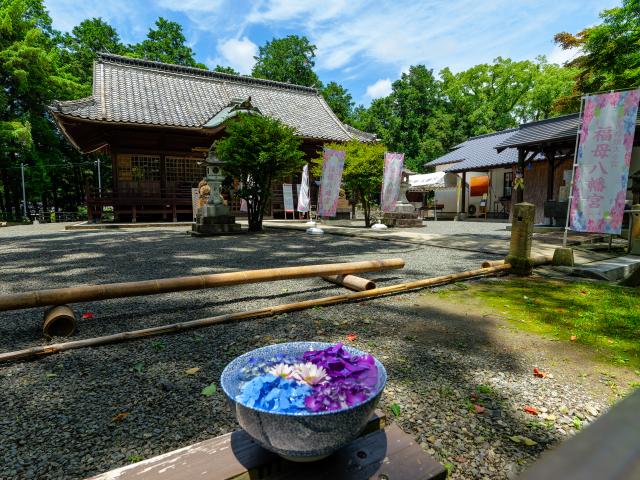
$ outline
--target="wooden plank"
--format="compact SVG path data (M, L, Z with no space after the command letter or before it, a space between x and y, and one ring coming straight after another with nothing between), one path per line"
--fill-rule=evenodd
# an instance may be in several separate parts
M521 476L521 480L536 480L557 479L570 480L593 479L623 480L640 478L640 413L640 389L617 404L607 413L574 437L553 450L546 453Z
M279 456L262 448L242 430L234 432L189 446L130 465L126 466L92 477L92 480L123 480L157 478L177 480L194 478L212 480L220 480L265 478L264 475L279 468L280 464L284 462ZM366 426L363 435L384 428L386 415L377 409Z
M261 477L243 477L242 480L295 480L299 479L312 480L383 480L445 480L447 473L443 466L423 451L410 436L401 431L397 425L393 424L385 429L376 431L358 439L328 458L312 464L304 464L281 461L278 470Z

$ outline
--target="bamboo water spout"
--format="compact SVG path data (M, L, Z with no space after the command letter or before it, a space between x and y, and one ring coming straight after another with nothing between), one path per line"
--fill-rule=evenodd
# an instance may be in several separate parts
M200 289L214 288L233 285L322 276L340 275L403 268L405 263L400 257L391 259L288 267L223 273L142 281L96 285L83 285L74 287L44 290L0 296L0 311L12 310L118 298L140 296Z

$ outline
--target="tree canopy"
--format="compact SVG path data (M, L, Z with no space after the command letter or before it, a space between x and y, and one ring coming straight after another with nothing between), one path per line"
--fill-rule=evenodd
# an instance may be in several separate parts
M621 89L635 87L640 85L640 0L622 0L622 6L606 10L601 12L602 24L588 27L574 35L567 32L556 33L555 41L565 49L579 49L580 54L567 64L577 69L576 82L576 94L615 89Z
M302 141L296 134L294 129L273 118L259 115L245 114L237 118L228 121L225 137L217 141L215 147L217 156L225 163L224 167L227 173L240 181L241 185L238 195L247 201L249 227L249 231L261 231L263 216L271 196L271 186L273 181L294 173L298 172L304 163L303 159L304 155L300 149Z
M116 54L126 54L128 49L121 43L119 35L114 27L105 22L100 18L91 18L83 21L72 29L71 34L64 34L62 38L62 45L61 54L64 61L69 67L69 71L83 84L90 88L92 81L92 66L98 52L106 52Z
M130 46L130 50L136 56L150 60L193 67L206 68L206 66L195 61L195 54L191 48L186 44L186 39L183 33L181 25L176 22L169 21L161 17L155 22L156 29L151 28L148 33L146 39L137 44Z
M321 92L327 103L339 119L344 122L348 122L352 118L354 106L355 105L351 95L347 90L336 82L332 81L327 84L322 90Z
M259 48L258 56L254 57L256 61L252 71L254 77L295 84L310 87L320 87L321 83L318 76L313 70L316 47L304 36L290 35L283 38L275 38Z

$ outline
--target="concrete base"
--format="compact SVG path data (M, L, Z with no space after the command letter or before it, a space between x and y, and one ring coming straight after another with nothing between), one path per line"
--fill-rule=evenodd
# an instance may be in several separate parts
M632 255L627 255L619 257L595 262L583 266L577 267L573 269L573 275L610 281L623 281L640 271L640 257Z
M194 236L215 236L241 233L242 229L240 224L235 223L235 217L231 215L226 215L212 216L199 216L196 221L192 225L192 229L191 234Z
M552 262L553 266L561 266L574 267L574 257L572 248L563 247L555 249Z
M383 216L382 223L389 227L422 227L424 222L420 219L415 211L414 207L412 206L414 210L410 213L403 213L399 212L385 213Z

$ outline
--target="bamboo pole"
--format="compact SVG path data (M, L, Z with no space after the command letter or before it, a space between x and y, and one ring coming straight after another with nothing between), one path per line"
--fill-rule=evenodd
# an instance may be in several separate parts
M534 256L530 258L533 266L539 266L549 264L551 264L553 257L549 255L537 255L539 256ZM480 265L484 268L495 266L503 265L505 262L505 260L496 260L492 261L485 261Z
M333 275L331 276L323 276L322 278L327 281L335 284L343 286L352 290L357 291L371 290L376 288L376 284L372 280L352 275Z
M405 263L400 257L392 259L287 267L193 276L100 285L85 285L73 287L36 291L0 296L0 311L3 311L108 299L148 295L199 289L215 288L225 286L321 276L347 274L403 268Z
M200 328L218 324L231 323L252 318L263 318L319 306L324 306L370 298L438 285L441 285L469 278L475 278L505 272L511 268L511 264L504 264L498 266L473 270L442 276L357 292L281 305L250 311L227 314L163 326L125 332L106 336L49 345L32 347L27 349L0 354L0 362L25 359L37 356L44 356L69 350L122 342L130 340Z

